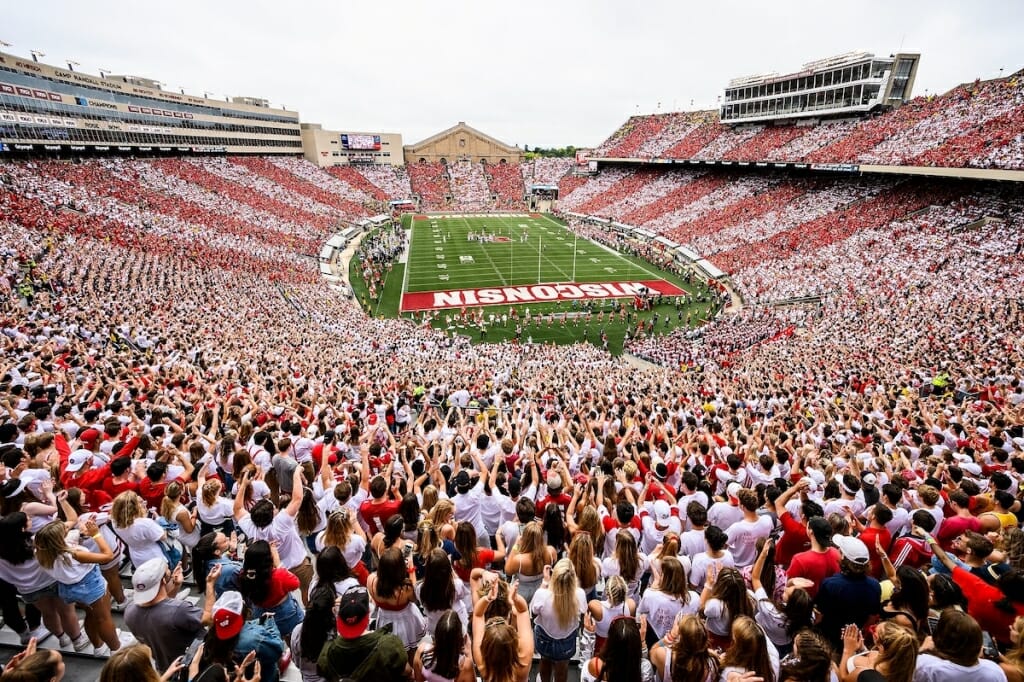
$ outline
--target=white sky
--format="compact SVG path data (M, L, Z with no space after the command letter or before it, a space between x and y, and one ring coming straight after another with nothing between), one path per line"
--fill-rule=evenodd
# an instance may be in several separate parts
M729 78L758 73L796 71L806 61L862 48L883 55L902 49L923 54L914 94L946 91L958 83L1024 69L1024 0L867 0L851 2L797 0L688 2L684 0L517 0L510 2L447 0L306 1L220 0L163 2L6 0L0 39L13 45L4 50L28 57L30 48L46 52L45 62L79 61L79 70L95 74L100 68L152 78L192 94L251 95L300 111L301 119L335 130L399 132L407 145L462 121L508 143L535 146L596 146L638 108L643 112L712 107Z

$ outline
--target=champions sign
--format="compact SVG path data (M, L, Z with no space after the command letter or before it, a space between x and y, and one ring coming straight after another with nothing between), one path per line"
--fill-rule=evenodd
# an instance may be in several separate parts
M646 280L627 282L574 283L554 283L531 285L425 292L405 293L402 297L401 312L445 309L510 304L525 304L569 300L588 300L642 296L647 294L684 295L686 291L673 284L663 280Z

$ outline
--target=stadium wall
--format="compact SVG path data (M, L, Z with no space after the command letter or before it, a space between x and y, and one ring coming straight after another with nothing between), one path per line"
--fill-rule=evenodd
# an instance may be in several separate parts
M405 147L404 151L405 163L412 164L420 161L433 162L445 161L450 163L464 158L477 162L484 160L488 163L521 163L525 158L524 152L519 148L505 144L467 125L462 121L454 126L419 142Z
M302 123L301 134L303 153L305 158L321 167L344 165L362 161L375 164L399 166L404 163L402 138L401 134L376 132L370 133L357 133L350 131L336 131L323 129L321 125ZM381 150L346 150L342 147L341 134L380 135Z

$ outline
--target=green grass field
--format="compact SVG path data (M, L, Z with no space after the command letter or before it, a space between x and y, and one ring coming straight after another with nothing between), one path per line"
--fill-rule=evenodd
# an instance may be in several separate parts
M635 312L631 295L620 300L629 315L610 315L616 300L532 302L469 308L472 312L482 310L487 321L484 340L477 325L463 323L456 309L435 311L432 325L478 340L492 342L515 338L517 322L510 318L503 324L501 319L514 306L517 310L521 341L567 343L583 341L600 344L602 332L607 336L609 351L618 354L628 333L635 333L641 321L649 322L656 314L658 321L653 333L662 334L688 323L695 326L713 314L707 290L696 278L690 281L646 262L585 239L578 239L562 224L550 217L521 215L474 217L431 216L417 220L405 215L403 225L411 231L406 263L394 263L378 300L369 303L370 313L389 317L400 315L422 321L423 312L399 312L406 292L406 301L430 299L426 292L563 283L606 283L663 280L690 293L684 297L665 297L663 304L650 311ZM359 277L355 259L349 272L358 300L363 300L366 289ZM489 234L492 239L482 243L469 235ZM527 324L523 316L528 307L532 320Z

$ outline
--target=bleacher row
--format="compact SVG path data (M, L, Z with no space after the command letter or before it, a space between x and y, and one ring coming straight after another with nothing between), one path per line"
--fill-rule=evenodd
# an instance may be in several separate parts
M408 165L408 178L412 193L421 198L420 210L470 210L523 209L526 188L531 184L557 185L572 167L573 159L559 158L539 158L519 164L489 164L460 160L447 164L436 162L421 162ZM381 173L386 171L376 170L370 172ZM366 172L361 167L358 172Z
M324 294L314 260L304 257L317 254L342 220L360 219L348 209L367 215L377 200L364 175L364 185L347 172L324 172L299 160L176 159L138 160L105 159L78 163L41 162L7 163L0 167L0 204L9 259L23 258L41 245L76 245L65 253L51 252L48 280L56 292L78 290L104 301L108 290L133 292L133 299L157 312L157 320L171 319L178 312L204 306L200 292L215 291L224 303L265 299L305 329L311 320L342 332L347 340L372 348L382 329L400 323L364 319L357 309ZM998 189L936 180L859 179L683 170L662 171L610 169L592 177L563 179L562 210L599 216L646 229L692 248L730 274L741 295L754 309L779 300L803 296L836 295L843 301L858 299L868 285L885 284L885 299L920 283L918 277L949 257L950 249L969 250L961 259L969 263L988 241L1002 258L1019 255L1023 203L1012 186ZM949 232L987 216L998 220L982 230L949 241ZM411 336L403 326L401 338L412 344L440 342L430 330ZM894 243L903 261L894 273L881 266ZM659 362L672 339L661 342L657 353L640 344L647 356ZM250 332L252 322L237 312L225 316ZM743 343L718 343L732 353ZM168 291L174 303L165 311Z
M710 161L782 162L984 168L1014 170L1024 170L1024 70L1004 78L961 85L941 95L916 97L900 108L865 119L853 118L803 124L726 126L719 123L715 111L684 112L634 116L594 150L592 158L687 159Z

